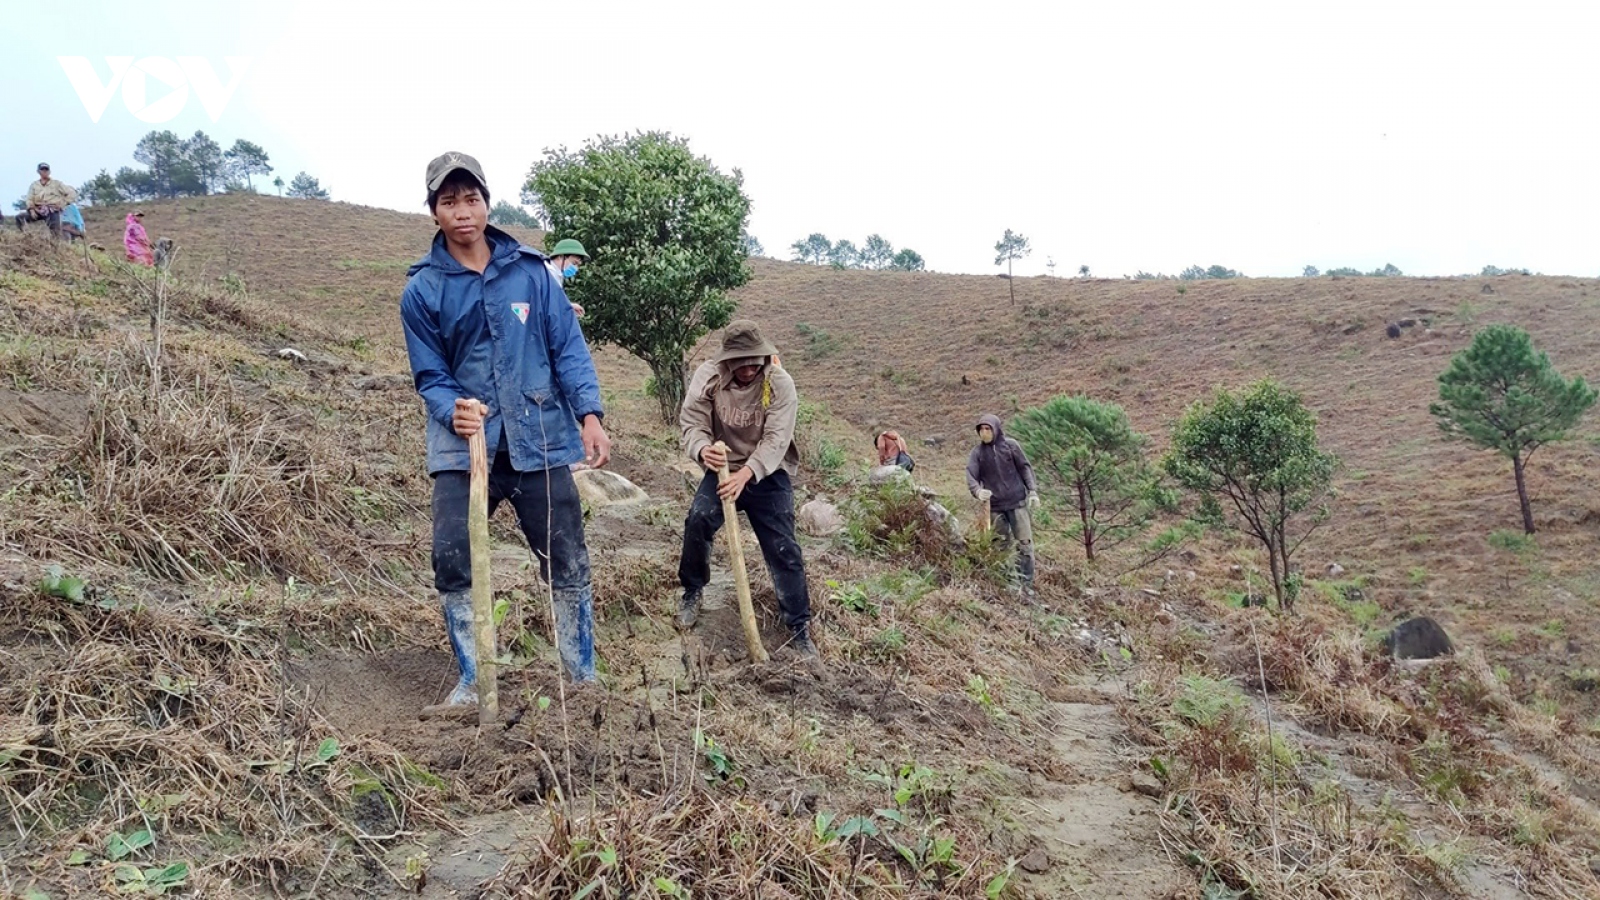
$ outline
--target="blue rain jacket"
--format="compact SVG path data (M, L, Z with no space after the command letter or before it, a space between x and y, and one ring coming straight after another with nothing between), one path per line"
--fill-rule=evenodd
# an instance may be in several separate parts
M461 265L448 253L443 232L436 234L429 254L411 266L401 301L401 318L415 385L427 406L427 462L429 473L470 470L467 441L455 434L451 425L456 398L476 398L489 406L484 435L492 457L503 436L515 470L536 471L571 465L584 459L579 423L587 414L604 415L598 380L589 349L566 294L545 267L543 255L493 226L486 227L492 258L481 275Z

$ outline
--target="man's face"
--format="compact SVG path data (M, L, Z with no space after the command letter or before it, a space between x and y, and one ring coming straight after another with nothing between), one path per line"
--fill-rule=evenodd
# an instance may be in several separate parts
M446 188L437 196L433 217L450 242L460 245L472 245L482 239L487 222L488 210L480 191L476 186Z
M983 425L978 427L978 435L981 441L986 444L992 443L994 438L994 433L991 427L987 425Z
M41 184L47 184L51 179L51 174L49 168L43 168L38 170L39 179Z
M741 365L735 368L733 373L736 380L740 385L747 385L755 380L761 369L761 365L757 363Z

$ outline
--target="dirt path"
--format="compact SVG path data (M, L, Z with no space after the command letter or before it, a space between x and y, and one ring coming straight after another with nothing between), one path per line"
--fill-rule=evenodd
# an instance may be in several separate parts
M1166 855L1160 842L1155 782L1133 776L1141 769L1138 757L1131 749L1115 705L1125 687L1121 682L1085 682L1076 701L1052 704L1057 723L1051 747L1076 779L1048 782L1044 795L1036 800L1017 799L1020 817L1044 843L1046 859L1023 858L1024 869L1042 868L1027 883L1042 896L1160 900L1190 896L1195 878Z

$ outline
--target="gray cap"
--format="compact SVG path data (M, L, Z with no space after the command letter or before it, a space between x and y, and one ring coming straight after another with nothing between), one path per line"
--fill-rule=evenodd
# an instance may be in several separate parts
M42 162L38 164L37 169L39 171L45 171L50 170L50 165L46 162Z
M432 160L427 167L427 189L430 193L437 190L447 177L453 172L459 169L465 170L475 178L482 187L487 188L487 183L480 165L474 157L462 153L451 151Z

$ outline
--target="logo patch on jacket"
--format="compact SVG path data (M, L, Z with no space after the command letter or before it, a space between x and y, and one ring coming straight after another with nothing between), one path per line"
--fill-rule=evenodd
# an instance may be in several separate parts
M526 302L513 302L510 305L512 311L522 324L526 324L530 309L530 304Z

